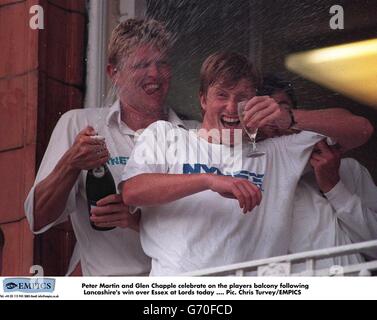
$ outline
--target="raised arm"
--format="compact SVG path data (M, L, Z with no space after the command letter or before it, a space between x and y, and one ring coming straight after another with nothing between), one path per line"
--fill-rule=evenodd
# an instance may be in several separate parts
M122 184L122 194L123 200L126 205L141 206L150 206L159 205L177 200L202 191L209 190L216 192L225 197L237 199L244 213L250 211L261 202L261 193L258 187L244 179L208 174L194 174L190 175L182 174L167 174L148 173L138 175L126 181Z
M275 100L267 96L257 96L248 101L245 114L245 122L247 127L254 128L258 128L263 127L268 124L277 127L282 130L292 129L311 131L319 133L336 140L341 147L343 152L360 146L367 142L374 130L369 120L363 117L354 115L346 109L338 108L333 108L313 110L292 109L290 113L287 108L277 104Z
M327 136L333 138L337 141L344 151L358 147L367 142L374 130L369 120L363 117L354 115L347 110L339 108L329 108L331 109L311 110L293 110L293 113L296 123L294 127L299 130L313 131Z
M341 228L349 237L353 243L377 239L377 189L367 169L360 165L356 160L350 159L345 159L341 161L341 154L333 147L328 146L324 141L317 143L311 156L310 163L312 165L318 186L328 200L334 210L336 218ZM366 254L372 257L376 258L377 254L376 250L369 250Z

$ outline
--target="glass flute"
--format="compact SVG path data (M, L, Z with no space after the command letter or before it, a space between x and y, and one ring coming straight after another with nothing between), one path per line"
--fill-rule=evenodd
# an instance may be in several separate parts
M237 104L238 109L238 115L240 119L241 124L244 130L250 139L251 148L250 149L246 156L247 157L259 157L265 155L265 152L261 151L258 150L256 142L256 138L258 130L258 128L254 128L256 129L246 127L244 120L245 106L246 108L247 101L242 101Z

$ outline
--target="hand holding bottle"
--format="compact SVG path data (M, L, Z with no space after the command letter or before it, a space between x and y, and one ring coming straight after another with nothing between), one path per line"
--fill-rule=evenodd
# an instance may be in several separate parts
M123 203L122 198L120 194L113 194L103 198L97 202L97 206L91 209L91 215L90 220L98 227L113 227L130 228L136 231L140 230L139 229L140 211L133 214L129 213L129 207Z
M89 126L79 132L72 147L67 151L66 156L67 161L70 166L75 169L86 170L92 169L98 167L102 165L108 161L109 157L109 153L106 146L105 142L103 138L96 138L96 131L91 127Z

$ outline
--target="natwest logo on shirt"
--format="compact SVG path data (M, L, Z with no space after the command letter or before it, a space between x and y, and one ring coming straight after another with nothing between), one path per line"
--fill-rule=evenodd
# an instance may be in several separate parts
M194 164L185 163L182 170L183 174L191 174L206 173L210 173L220 175L231 176L236 178L240 178L247 179L258 187L263 191L262 187L264 176L264 174L259 174L251 172L246 170L242 170L232 173L222 173L220 169L212 166L210 167L205 164L196 163Z
M115 157L111 157L107 162L108 165L126 165L129 158L130 157L121 156L117 156Z

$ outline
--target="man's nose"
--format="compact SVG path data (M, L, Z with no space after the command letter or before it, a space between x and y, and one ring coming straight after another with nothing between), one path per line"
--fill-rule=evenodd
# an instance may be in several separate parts
M151 63L148 68L148 76L155 77L159 76L160 75L160 71L159 68L156 63Z
M228 103L227 101L227 106L226 108L228 113L231 114L237 114L237 104L238 102L234 99L229 99Z

